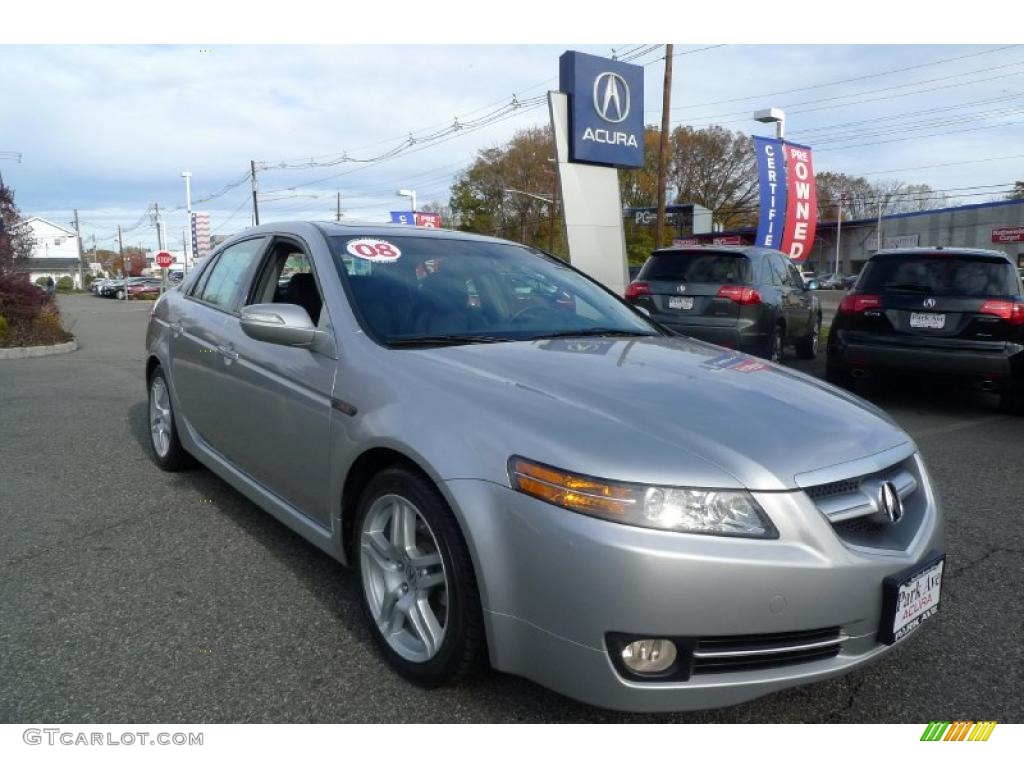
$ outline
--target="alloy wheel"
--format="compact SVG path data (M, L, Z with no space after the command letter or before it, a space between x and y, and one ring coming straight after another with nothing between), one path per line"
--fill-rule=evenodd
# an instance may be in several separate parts
M160 376L155 376L150 386L149 415L151 438L154 450L161 459L167 456L171 443L171 409L169 395L164 379Z
M375 500L365 515L360 536L362 581L366 600L372 617L388 646L404 659L421 663L432 659L442 647L448 626L449 590L448 577L436 537L423 515L410 500L395 494L386 494Z

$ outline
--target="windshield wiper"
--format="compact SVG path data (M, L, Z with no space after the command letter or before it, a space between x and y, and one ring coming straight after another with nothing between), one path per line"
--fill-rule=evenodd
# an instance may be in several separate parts
M883 289L899 291L904 291L928 293L932 293L936 292L933 288L925 285L912 283L887 283L883 285Z
M516 339L505 337L497 337L463 334L450 334L446 335L427 335L389 339L384 342L389 346L450 346L468 344L478 344L495 343L516 341Z
M592 328L587 329L568 331L560 331L540 334L532 337L528 340L535 340L568 337L589 337L598 336L621 337L645 337L658 336L659 334L637 331L607 328Z

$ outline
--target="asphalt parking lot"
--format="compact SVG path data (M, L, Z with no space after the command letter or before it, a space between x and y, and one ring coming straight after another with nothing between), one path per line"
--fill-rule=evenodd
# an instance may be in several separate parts
M0 722L454 722L562 721L690 722L925 722L936 720L1024 721L1024 615L1020 603L1024 580L1024 420L997 414L993 396L906 386L866 392L915 437L939 487L946 508L948 566L940 615L899 650L863 671L723 710L650 716L607 712L576 703L521 679L491 672L455 687L429 692L417 689L393 674L375 652L359 610L356 578L204 469L173 476L160 472L148 459L143 346L149 302L121 302L73 295L60 300L82 348L71 355L0 362ZM820 374L824 360L797 366Z

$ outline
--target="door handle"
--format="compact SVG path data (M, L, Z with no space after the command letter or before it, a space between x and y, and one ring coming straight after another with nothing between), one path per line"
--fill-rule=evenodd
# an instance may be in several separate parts
M217 348L218 350L228 363L238 360L239 354L235 351L231 345L219 345Z

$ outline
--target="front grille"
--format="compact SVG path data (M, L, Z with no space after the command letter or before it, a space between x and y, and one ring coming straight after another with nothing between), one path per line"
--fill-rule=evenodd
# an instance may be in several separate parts
M834 657L839 653L842 638L838 626L822 629L792 632L753 635L709 637L697 639L693 652L692 675L713 674L773 668L811 662Z
M910 543L923 521L927 504L926 495L921 487L921 478L914 458L909 458L880 471L804 488L805 493L832 525L837 536L847 544L862 547L887 550L904 550ZM887 482L893 483L902 502L904 518L894 523L890 522L880 506L879 498L882 485Z

